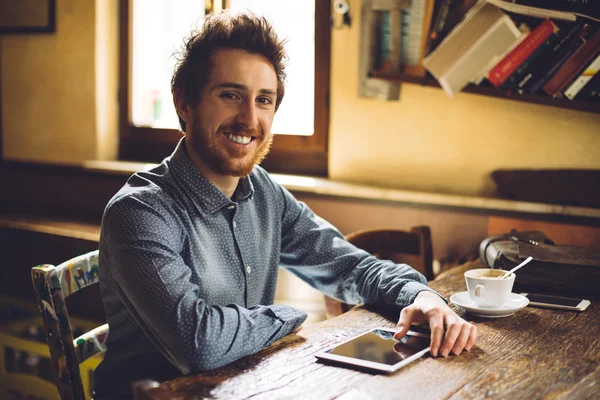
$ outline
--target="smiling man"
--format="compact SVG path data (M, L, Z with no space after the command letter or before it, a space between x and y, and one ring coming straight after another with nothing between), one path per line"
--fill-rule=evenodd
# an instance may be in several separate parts
M458 317L437 294L427 287L425 278L411 267L377 259L346 242L338 230L312 212L257 165L268 153L273 138L271 130L274 115L284 96L284 46L266 20L245 14L233 16L226 13L207 17L202 32L189 38L172 80L173 98L184 135L172 155L151 171L135 173L107 205L103 218L100 245L100 280L103 302L110 329L105 357L95 372L95 398L130 398L132 381L144 379L163 380L217 368L257 351L299 328L307 316L304 312L285 305L273 305L278 269L284 267L323 293L349 304L368 303L400 311L397 336L402 338L412 323L429 323L432 333L431 343L432 355L458 354L474 345L477 328Z
M269 152L273 138L270 131L276 107L280 103L283 91L278 95L279 82L272 63L263 56L240 49L220 48L213 51L211 78L204 87L197 105L186 98L183 89L174 88L174 101L186 135L187 154L200 173L219 188L227 197L231 197L238 183L240 177L247 177ZM177 74L174 79L174 86L180 82Z

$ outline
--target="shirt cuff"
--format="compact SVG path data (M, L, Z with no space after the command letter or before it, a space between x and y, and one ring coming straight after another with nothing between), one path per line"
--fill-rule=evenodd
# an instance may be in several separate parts
M402 292L397 301L398 306L405 307L413 303L416 297L420 292L424 291L428 291L433 293L437 295L448 305L448 300L437 292L426 285L418 282L408 282L403 288Z

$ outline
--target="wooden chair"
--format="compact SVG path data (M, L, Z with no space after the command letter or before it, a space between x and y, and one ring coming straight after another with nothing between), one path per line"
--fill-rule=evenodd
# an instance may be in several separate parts
M57 266L43 264L32 268L32 279L44 325L44 331L50 351L50 356L57 386L61 399L85 399L85 395L80 372L79 365L90 357L106 350L105 344L108 334L108 323L100 326L74 339L65 301L66 297L82 289L98 282L98 250L68 260Z
M407 231L391 229L371 229L356 231L346 236L347 241L360 248L381 259L389 259L393 260L400 254L405 254L413 256L409 264L418 271L422 273L429 281L434 278L433 267L433 255L430 229L426 226L416 226ZM349 310L352 306L338 301L325 295L325 301L327 318L339 315Z

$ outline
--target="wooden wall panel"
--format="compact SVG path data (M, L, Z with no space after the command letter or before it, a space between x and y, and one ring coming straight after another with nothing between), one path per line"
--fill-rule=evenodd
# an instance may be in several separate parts
M428 225L431 229L434 254L434 258L439 260L445 258L460 259L477 255L479 243L487 236L487 215L463 211L444 210L415 206L346 199L304 194L296 194L298 199L305 202L314 212L334 225L344 234L361 229L372 228L387 228L406 229L415 225Z

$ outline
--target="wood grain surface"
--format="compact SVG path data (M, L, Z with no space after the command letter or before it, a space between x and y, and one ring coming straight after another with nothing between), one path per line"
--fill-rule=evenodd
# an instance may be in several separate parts
M433 358L428 355L391 374L381 374L347 368L318 362L314 355L318 351L374 327L395 325L398 314L381 313L369 307L359 306L338 317L305 327L297 333L284 338L258 353L239 360L223 368L162 383L154 392L157 398L186 399L339 399L343 400L366 399L473 399L488 398L513 399L600 399L600 299L591 299L592 305L582 313L528 307L509 317L490 319L470 316L454 305L450 305L461 315L478 326L479 337L477 344L470 352L444 358ZM476 260L443 273L429 285L446 297L465 288L463 273L466 269L482 267Z

